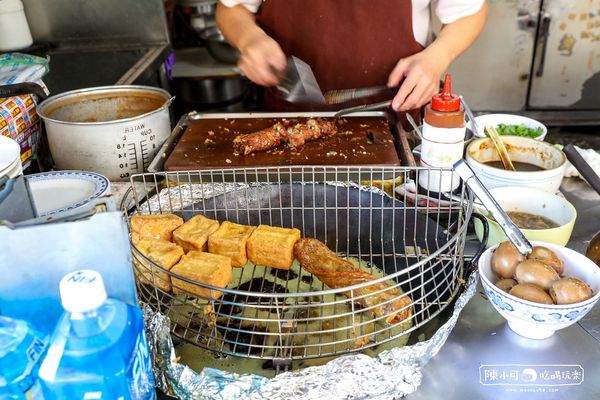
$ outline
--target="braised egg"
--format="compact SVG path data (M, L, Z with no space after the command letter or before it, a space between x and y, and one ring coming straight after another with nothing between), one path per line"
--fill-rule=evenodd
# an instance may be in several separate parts
M542 262L554 268L556 272L560 275L562 275L564 271L564 264L562 260L551 250L545 247L541 246L533 246L532 251L527 257L527 259L532 260L537 260Z
M495 274L500 278L513 278L515 270L518 264L525 260L525 258L510 241L505 241L498 246L494 252L491 259L491 267Z
M530 283L521 283L516 285L510 290L509 294L513 295L522 299L538 303L547 304L553 304L553 301L549 294L542 288L534 284Z
M576 278L570 277L560 279L554 282L553 283L549 291L550 295L556 304L571 304L586 300L592 297L593 294L591 288L584 282Z
M514 276L519 284L528 283L535 284L545 290L549 290L554 282L560 279L560 277L556 271L550 266L542 262L535 260L525 260L516 267Z
M511 278L504 278L506 279L502 279L497 282L496 281L496 286L500 289L508 293L512 288L513 287L519 283L515 280Z

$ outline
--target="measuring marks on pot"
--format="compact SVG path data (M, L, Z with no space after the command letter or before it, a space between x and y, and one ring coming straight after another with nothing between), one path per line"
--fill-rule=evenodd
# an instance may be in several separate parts
M116 143L117 161L117 166L119 169L119 177L123 179L128 178L132 173L136 173L147 169L158 149L161 144L154 133L142 123L135 126L126 127L122 135L120 143Z

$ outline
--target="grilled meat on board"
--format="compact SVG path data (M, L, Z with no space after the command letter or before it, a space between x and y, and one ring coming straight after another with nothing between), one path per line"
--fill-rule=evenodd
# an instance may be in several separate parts
M234 150L235 154L246 155L259 151L264 151L278 146L285 143L290 147L294 149L301 149L306 142L322 138L336 135L338 131L336 125L333 121L329 121L319 118L312 118L303 123L292 124L287 121L278 122L271 127L255 132L248 134L241 134L235 137L233 141Z

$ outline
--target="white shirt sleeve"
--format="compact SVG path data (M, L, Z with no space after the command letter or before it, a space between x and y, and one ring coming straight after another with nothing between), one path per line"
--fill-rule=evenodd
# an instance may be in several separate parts
M436 3L435 8L435 12L442 24L449 24L463 17L475 14L476 12L480 10L485 0L435 0Z
M227 7L234 7L238 5L242 5L252 13L256 13L262 2L262 0L220 0L218 1Z

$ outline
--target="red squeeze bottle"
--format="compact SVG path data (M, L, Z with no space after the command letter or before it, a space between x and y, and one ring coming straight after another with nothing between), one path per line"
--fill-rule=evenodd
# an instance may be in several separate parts
M464 111L459 97L451 93L451 76L446 73L442 92L432 96L432 100L425 108L425 112L424 121L429 125L440 128L460 128L465 127Z
M450 192L457 189L460 179L450 170L455 162L462 158L464 150L464 139L465 131L464 110L459 96L455 95L451 92L451 78L448 73L445 78L442 92L433 96L431 103L426 106L422 135L421 154L420 165L429 169L420 171L418 178L419 185L426 190L434 192Z

